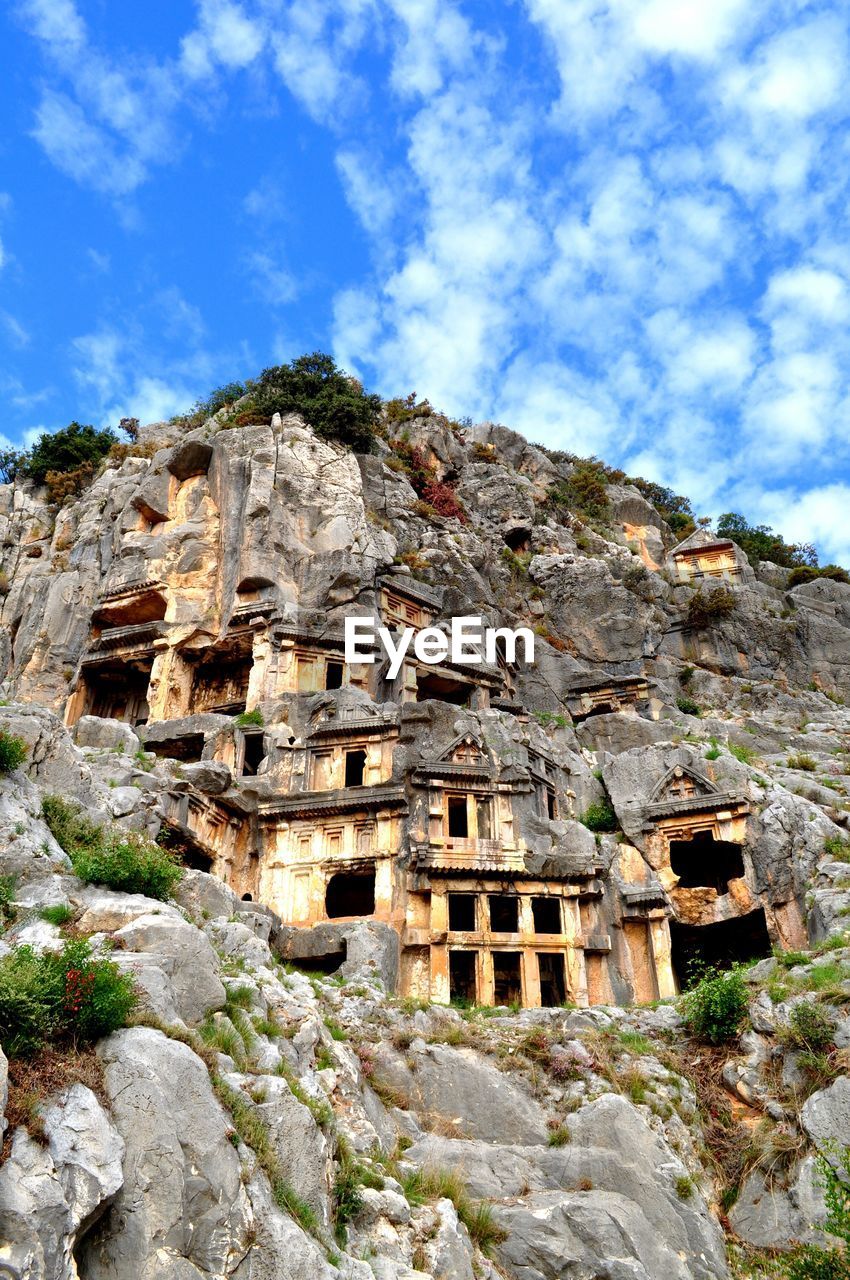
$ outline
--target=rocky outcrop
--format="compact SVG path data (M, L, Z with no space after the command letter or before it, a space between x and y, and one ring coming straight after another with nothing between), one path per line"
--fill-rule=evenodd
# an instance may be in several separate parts
M26 768L0 781L0 875L13 901L2 921L0 959L21 946L56 952L73 930L135 981L135 1023L100 1042L86 1083L28 1076L0 1053L0 1106L11 1118L0 1164L0 1265L29 1280L466 1280L725 1279L725 1235L765 1249L824 1243L827 1214L819 1162L833 1139L850 1146L846 1021L850 711L850 586L824 579L792 588L778 566L751 568L740 550L702 530L681 543L636 487L608 485L604 520L565 506L573 464L492 423L465 433L436 415L406 423L406 436L359 458L290 417L236 427L219 416L192 432L165 423L142 429L138 455L107 463L81 497L56 510L28 481L0 487L0 529L8 587L0 612L4 704L0 726L27 744ZM81 883L41 815L46 794L73 800L95 821L166 841L187 866L173 902ZM341 628L351 614L389 625L446 628L455 615L534 632L536 661L402 665L346 663ZM757 959L745 1032L719 1051L689 1042L675 1001L693 963ZM813 1058L794 1019L810 1003L827 1022ZM411 449L432 477L446 516L413 488Z

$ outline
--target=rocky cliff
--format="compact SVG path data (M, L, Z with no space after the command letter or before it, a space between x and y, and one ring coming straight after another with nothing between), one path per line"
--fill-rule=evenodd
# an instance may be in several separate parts
M610 483L592 512L576 495L575 464L494 425L462 430L432 414L389 428L366 456L319 438L297 417L235 425L226 410L197 428L156 423L108 460L89 488L58 508L30 481L2 486L4 729L28 744L27 763L0 783L0 870L12 888L0 953L58 951L67 937L86 936L137 984L135 1021L79 1055L13 1060L0 1179L0 1268L25 1277L372 1277L382 1280L506 1275L521 1280L762 1275L775 1248L795 1267L799 1241L830 1246L819 1153L830 1138L849 1146L846 912L850 911L847 751L850 747L850 585L824 578L789 587L789 574L701 528L682 540L636 487ZM187 866L173 901L158 901L81 881L42 810L45 796L76 800L97 821L167 843ZM411 657L399 669L345 661L344 618L357 615L391 627L446 627L456 615L535 632L536 661L426 664ZM751 1007L741 1036L717 1048L687 1038L676 996L701 967L746 962Z

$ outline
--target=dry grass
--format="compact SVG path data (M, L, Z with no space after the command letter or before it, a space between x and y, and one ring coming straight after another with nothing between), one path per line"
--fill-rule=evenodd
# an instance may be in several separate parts
M107 1104L102 1063L93 1049L77 1050L70 1048L60 1050L47 1046L34 1057L11 1059L9 1063L9 1099L6 1111L8 1126L0 1156L0 1162L8 1156L14 1130L21 1125L38 1141L44 1141L43 1123L39 1110L40 1104L75 1083L83 1084L93 1092L103 1104Z

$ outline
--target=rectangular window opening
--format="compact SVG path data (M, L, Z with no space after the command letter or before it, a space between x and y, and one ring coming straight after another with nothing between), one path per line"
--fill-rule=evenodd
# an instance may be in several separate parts
M538 966L541 1001L542 1007L559 1007L566 1003L565 963L563 954L537 953Z
M341 689L343 680L343 663L338 661L328 661L326 664L326 673L325 686L327 690Z
M449 951L449 962L450 1002L467 1005L477 1003L477 951Z
M504 1006L522 1003L521 962L520 952L493 952L494 985L494 996L495 1004Z
M364 785L364 778L366 762L366 750L352 750L345 753L345 787L359 787Z
M456 893L448 893L448 917L450 930L470 932L476 930L476 898L474 894Z
M518 932L518 916L519 898L515 895L492 895L488 897L491 932L514 933Z
M256 776L260 765L265 756L264 737L263 733L244 734L244 746L242 768L241 772L242 776Z
M468 837L467 799L465 795L448 796L448 833L450 837L463 838Z
M559 934L563 932L561 917L561 900L556 897L538 897L532 899L532 911L535 933L542 934Z

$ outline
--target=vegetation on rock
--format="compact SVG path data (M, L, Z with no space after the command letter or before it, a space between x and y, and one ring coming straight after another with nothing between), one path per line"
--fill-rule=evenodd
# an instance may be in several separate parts
M19 737L0 727L0 775L5 775L11 773L22 765L28 754L27 744Z
M728 970L717 972L708 970L681 999L681 1011L684 1020L692 1035L715 1045L730 1040L737 1034L747 1013L748 1005L748 992L740 967L734 967Z
M156 843L136 833L98 825L86 817L81 807L54 795L44 797L42 808L43 816L54 837L70 858L75 873L85 882L100 884L112 889L129 893L139 893L158 900L168 900L182 876L182 869L173 855Z
M93 956L89 941L77 938L66 942L60 953L37 954L30 946L19 946L0 959L0 1041L9 1057L27 1056L36 1052L48 1041L80 1044L94 1041L124 1025L135 1003L132 981L111 961Z

